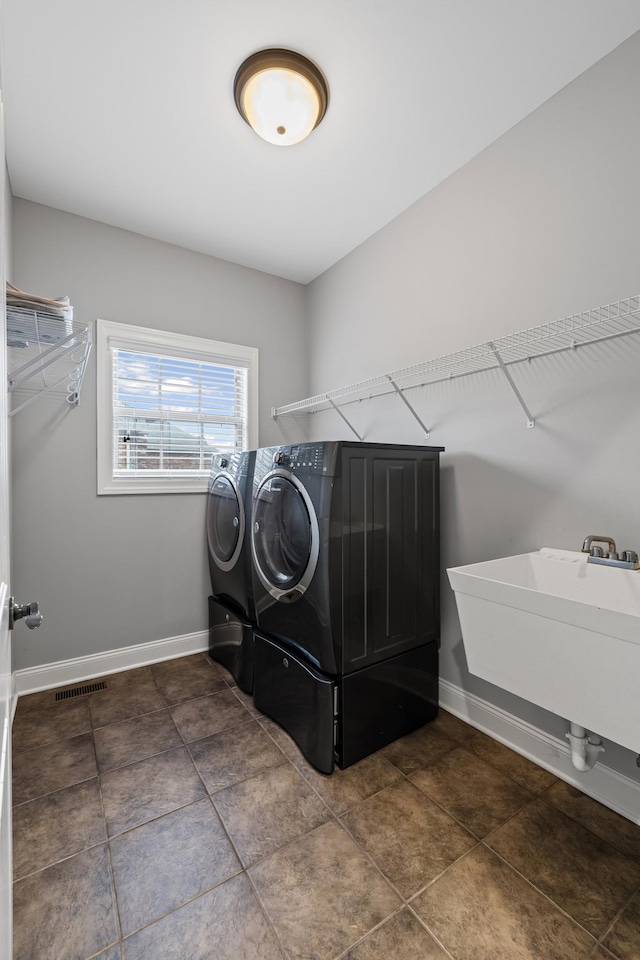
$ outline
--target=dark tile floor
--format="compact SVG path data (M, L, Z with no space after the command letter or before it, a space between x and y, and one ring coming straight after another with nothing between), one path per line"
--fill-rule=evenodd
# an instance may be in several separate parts
M201 654L107 677L107 690L56 705L52 691L20 698L14 725L14 775L15 959L22 960L334 960L634 960L640 957L640 829L449 714L344 771L327 778L308 766L288 736L258 712L223 669Z

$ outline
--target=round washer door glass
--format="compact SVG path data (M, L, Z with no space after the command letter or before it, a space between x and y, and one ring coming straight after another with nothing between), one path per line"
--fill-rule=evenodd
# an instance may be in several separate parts
M278 593L290 591L309 577L309 564L313 561L314 549L314 532L303 492L296 483L286 477L280 475L267 478L261 485L255 497L253 508L253 526L252 539L257 570L266 586L275 588Z
M209 549L212 557L221 569L228 570L234 565L240 552L242 536L244 531L244 513L239 493L231 478L220 474L211 481L208 495L207 526Z

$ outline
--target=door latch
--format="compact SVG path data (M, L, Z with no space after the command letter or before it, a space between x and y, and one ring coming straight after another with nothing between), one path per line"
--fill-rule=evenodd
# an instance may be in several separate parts
M17 604L12 596L9 599L9 629L12 630L16 621L24 619L26 626L30 629L35 629L39 627L43 620L43 616L40 612L38 602L32 602L28 604Z

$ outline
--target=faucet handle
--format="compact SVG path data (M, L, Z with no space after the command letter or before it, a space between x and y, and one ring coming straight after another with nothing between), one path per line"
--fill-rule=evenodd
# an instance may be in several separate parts
M630 550L624 550L620 555L620 559L627 562L634 563L638 563L638 555L636 551Z

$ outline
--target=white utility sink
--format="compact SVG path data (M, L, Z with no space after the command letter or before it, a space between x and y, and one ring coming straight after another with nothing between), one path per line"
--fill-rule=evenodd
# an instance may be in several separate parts
M636 752L640 752L640 572L590 563L584 553L544 548L536 552L448 569L447 573L456 598L469 672Z

